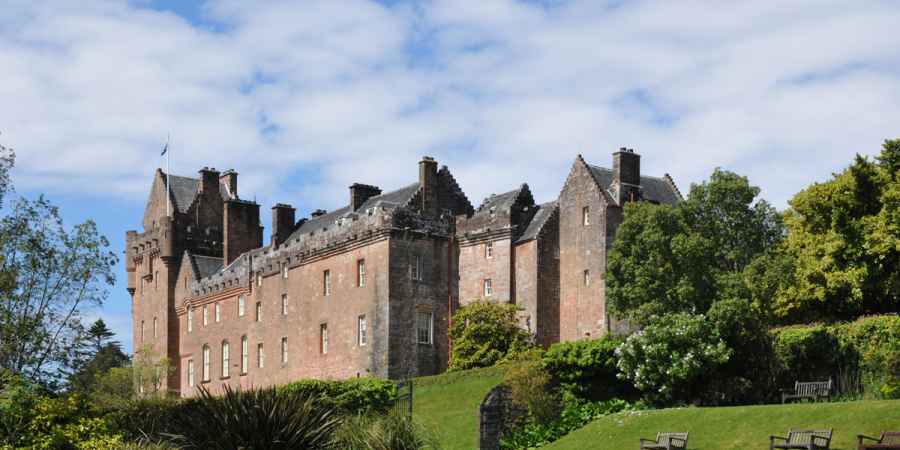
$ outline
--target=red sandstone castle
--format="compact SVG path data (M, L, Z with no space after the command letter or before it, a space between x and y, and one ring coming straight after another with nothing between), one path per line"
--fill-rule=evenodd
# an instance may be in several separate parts
M542 344L606 334L623 326L610 318L605 305L605 260L626 201L646 201L674 204L682 198L671 178L641 176L639 155L624 148L613 154L612 170L591 165L578 155L556 201L537 205L527 185L487 199L475 210L448 169L427 156L418 163L418 180L388 193L363 183L350 186L349 205L330 212L319 210L297 221L294 208L283 203L273 206L270 243L264 247L259 204L239 198L236 172L203 168L196 179L155 172L143 219L144 233L126 232L128 289L132 297L134 349L167 357L173 369L159 381L162 388L188 396L201 384L250 387L285 383L302 378L344 378L370 375L395 379L439 373L447 368L449 352L448 325L451 312L477 298L520 305L521 323Z

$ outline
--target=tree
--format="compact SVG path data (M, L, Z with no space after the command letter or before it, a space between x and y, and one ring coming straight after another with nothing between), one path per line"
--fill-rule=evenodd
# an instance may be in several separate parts
M107 296L106 287L114 283L113 267L118 259L108 248L109 243L98 231L95 223L90 220L68 229L64 226L58 209L41 196L35 200L17 199L0 220L0 368L51 387L58 387L65 368L70 367L75 357L76 340L81 330L80 314L87 308L99 306ZM8 171L12 164L12 153L3 146L0 150L0 196L10 191Z
M707 182L692 185L687 200L674 206L653 204L644 202L626 204L623 223L617 229L615 242L608 255L607 294L609 303L614 312L639 324L645 324L651 316L679 312L703 314L718 300L733 298L750 299L754 282L746 279L745 269L777 245L784 236L784 228L780 214L764 200L758 198L760 189L749 184L748 178L717 168Z
M517 316L519 310L515 305L476 301L459 309L453 316L453 322L450 332L453 344L450 368L456 370L491 366L515 354L532 347L531 334L519 327Z
M110 330L102 319L97 319L83 336L78 339L78 348L73 366L73 371L69 377L69 389L81 392L90 392L98 377L111 369L124 366L129 360L128 356L123 353L119 342L112 340L115 333Z
M884 143L881 154L874 160L857 155L852 165L823 183L816 183L795 195L789 202L790 208L785 219L789 231L784 250L794 258L793 283L784 287L779 291L775 307L776 314L785 321L844 320L866 314L898 311L900 307L900 178L900 140L889 140Z

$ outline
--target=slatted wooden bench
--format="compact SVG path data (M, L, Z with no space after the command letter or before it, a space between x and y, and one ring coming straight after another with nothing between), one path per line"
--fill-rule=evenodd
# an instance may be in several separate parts
M661 450L686 449L688 440L688 432L661 432L657 433L656 440L652 440L643 438L639 439L641 444L640 450Z
M804 382L796 381L793 389L782 389L781 393L782 399L782 403L786 403L788 400L797 399L811 399L817 401L822 398L830 399L832 387L832 379L826 381Z
M770 436L770 450L781 449L812 450L829 450L832 436L832 429L824 429L820 430L808 429L794 430L796 429L790 429L787 437L775 436Z
M900 431L896 432L882 432L880 438L875 438L863 435L858 435L859 444L858 449L859 450L890 449L900 449Z

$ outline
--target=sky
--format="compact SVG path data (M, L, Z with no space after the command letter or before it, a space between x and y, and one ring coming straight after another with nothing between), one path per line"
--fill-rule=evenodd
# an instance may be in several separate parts
M94 218L118 254L124 250L124 231L139 228L154 169L165 166L160 150L169 135L172 173L194 176L202 166L238 170L241 198L258 200L269 231L268 210L276 201L293 204L301 217L318 208L331 210L348 203L348 185L359 181L389 190L415 182L420 156L430 155L449 168L475 207L486 195L508 191L527 181L539 203L555 199L576 155L608 168L613 151L624 146L642 154L642 174L670 174L684 193L718 167L746 175L766 199L782 210L795 192L847 166L855 154L876 155L884 139L900 137L900 1L772 1L486 0L410 1L83 0L79 1L3 0L0 19L0 143L15 148L18 159L12 175L17 192L29 198L42 193L60 207L68 225ZM126 291L123 263L105 305L87 316L103 317L130 350L130 299Z

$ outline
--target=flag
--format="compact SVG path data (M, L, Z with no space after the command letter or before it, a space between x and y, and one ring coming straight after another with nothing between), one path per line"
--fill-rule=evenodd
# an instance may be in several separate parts
M159 156L163 156L167 153L168 149L168 142L167 142L162 150L161 155Z

